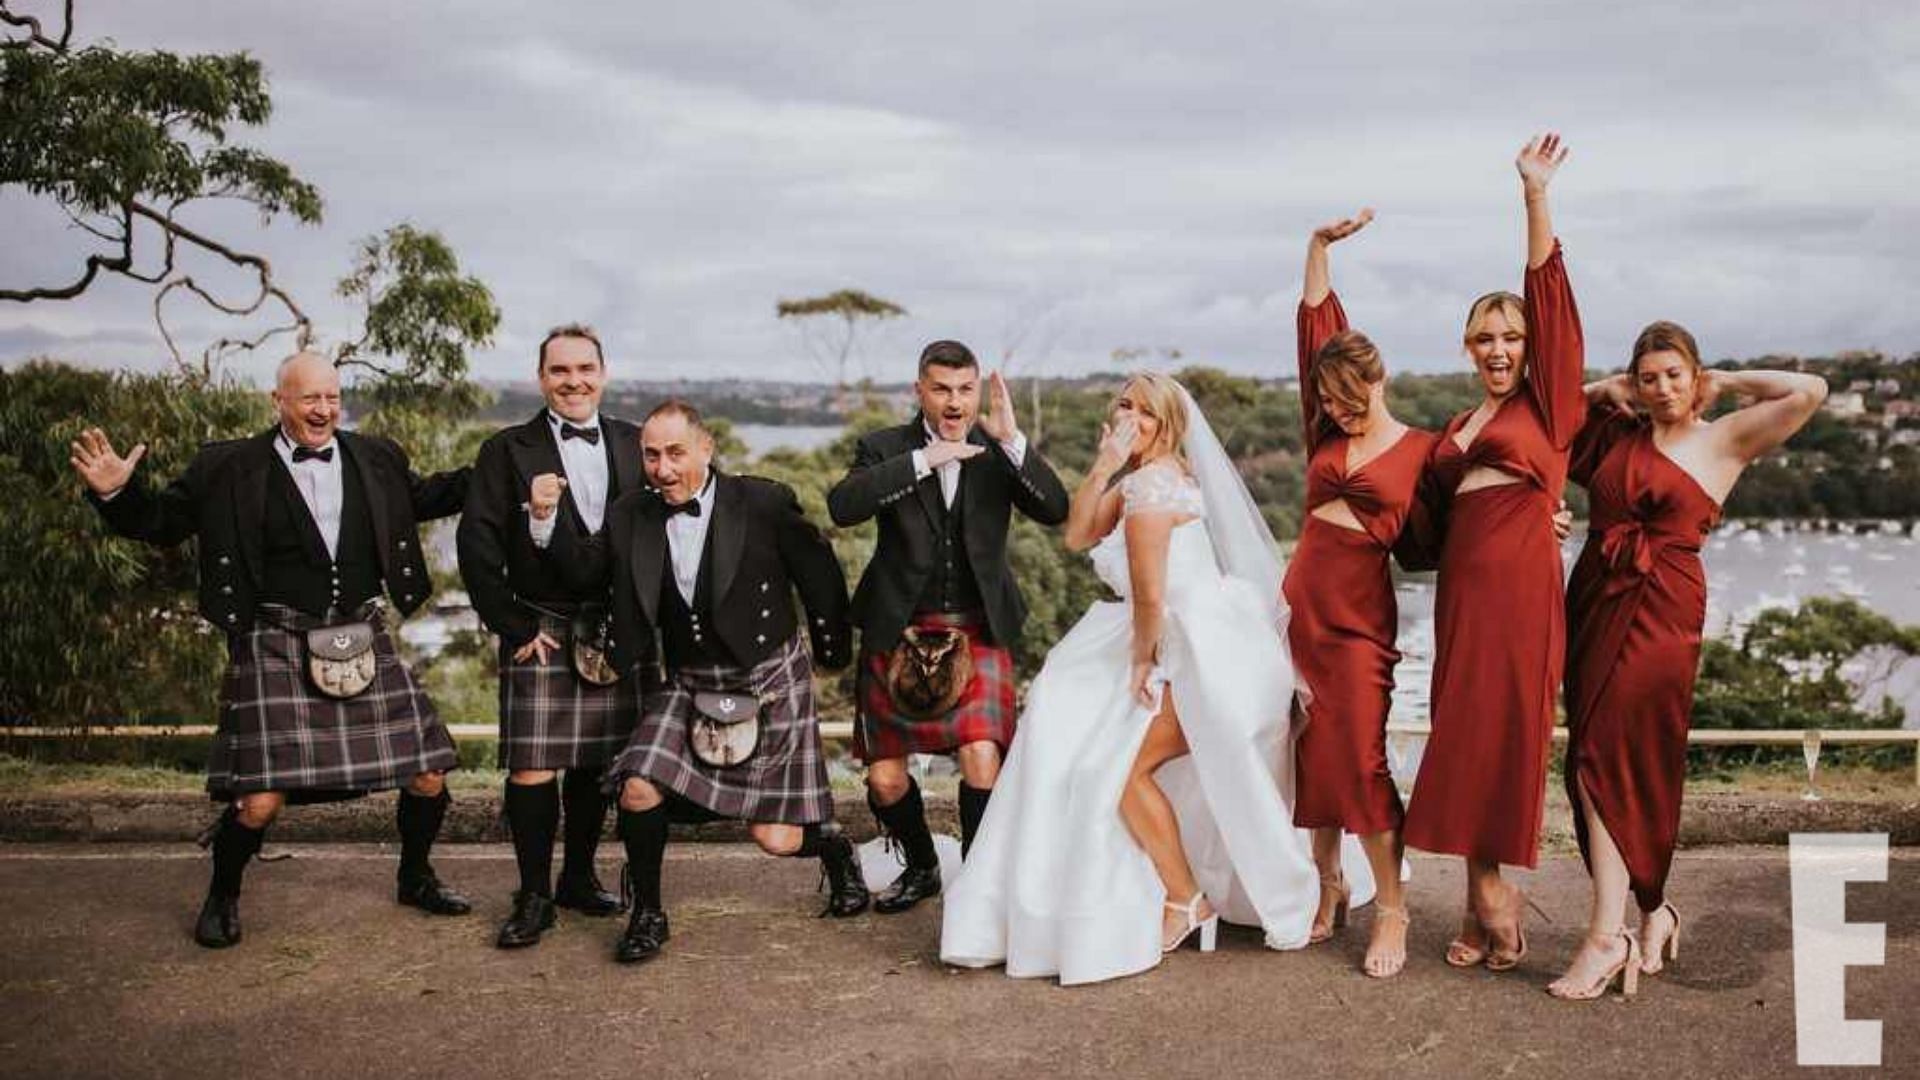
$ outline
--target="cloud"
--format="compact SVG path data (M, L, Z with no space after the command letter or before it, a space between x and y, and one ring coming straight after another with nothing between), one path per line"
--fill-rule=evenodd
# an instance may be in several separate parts
M1613 363L1649 318L1683 318L1715 355L1920 348L1920 312L1905 300L1920 271L1920 200L1908 178L1920 174L1920 15L1895 4L1454 2L1381 6L1305 3L1000 2L947 8L867 2L698 5L210 5L183 12L125 0L82 7L81 37L192 51L248 49L272 72L278 112L256 140L319 184L329 203L324 227L258 230L244 217L214 219L269 256L333 337L351 333L351 316L328 296L355 239L403 219L442 230L507 315L498 342L475 357L482 377L521 377L546 326L579 317L598 323L621 369L645 376L788 375L807 370L796 333L773 317L775 300L855 286L889 297L913 313L868 343L875 373L905 372L921 340L955 335L996 356L1043 310L1050 370L1105 369L1116 345L1178 345L1190 358L1263 375L1290 370L1291 316L1305 235L1315 222L1373 204L1379 223L1335 253L1337 287L1394 366L1414 371L1455 368L1459 318L1472 295L1518 283L1523 235L1510 156L1533 128L1559 124L1575 149L1554 197L1596 364ZM110 288L63 309L0 307L0 357L47 331L98 364L154 365L162 355L140 289ZM81 256L59 216L0 193L0 258L0 282L67 274Z

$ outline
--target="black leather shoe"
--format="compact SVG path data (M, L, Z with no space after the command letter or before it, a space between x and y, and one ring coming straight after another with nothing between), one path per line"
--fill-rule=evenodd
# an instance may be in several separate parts
M230 947L242 941L242 930L236 897L209 892L203 904L194 927L194 940L203 947L214 949Z
M496 943L499 948L509 949L536 945L544 932L556 925L555 904L553 900L537 892L523 891L515 893L512 913L500 929Z
M616 961L623 964L633 964L650 960L662 950L670 935L667 917L660 909L635 906L625 933L618 942L615 953Z
M821 839L820 858L829 888L829 902L822 915L843 918L857 915L867 910L871 897L864 883L852 843L843 835L832 835Z
M429 870L420 876L399 880L395 897L400 904L415 907L432 915L455 916L469 914L472 909L471 901L445 885Z
M616 915L627 910L627 905L621 896L605 889L595 875L581 878L561 878L553 898L553 904L558 907L576 911L587 916L604 917Z
M921 868L908 866L895 882L874 899L873 907L876 912L890 914L906 912L923 900L939 895L941 889L940 871L937 866Z

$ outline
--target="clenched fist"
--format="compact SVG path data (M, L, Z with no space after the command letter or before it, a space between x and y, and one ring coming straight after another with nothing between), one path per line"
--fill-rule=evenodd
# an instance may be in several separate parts
M556 510L562 494L567 484L566 479L558 474L547 473L535 476L531 482L530 495L528 506L530 514L537 520L548 520Z

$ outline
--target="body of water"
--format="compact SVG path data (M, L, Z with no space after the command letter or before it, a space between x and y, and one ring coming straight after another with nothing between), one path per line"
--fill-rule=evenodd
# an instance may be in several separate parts
M732 432L747 445L750 456L756 457L776 449L791 449L805 452L829 444L844 434L845 426L819 426L748 424L733 424Z

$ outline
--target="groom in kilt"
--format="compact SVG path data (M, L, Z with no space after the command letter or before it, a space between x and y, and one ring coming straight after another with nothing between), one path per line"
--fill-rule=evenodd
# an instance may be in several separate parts
M770 855L819 859L832 892L826 914L844 918L865 910L869 901L850 844L833 823L833 805L811 686L814 661L829 669L844 667L852 655L845 578L828 541L802 514L792 489L769 480L724 474L712 467L713 440L695 407L672 399L655 408L642 425L642 463L653 491L625 494L609 509L607 531L612 574L615 667L646 680L639 717L629 742L607 770L609 791L617 796L619 831L628 855L627 881L634 907L615 959L632 964L658 955L670 933L661 898L661 871L671 813L746 821L752 838ZM805 616L794 609L797 590ZM801 631L811 637L811 658Z
M448 805L443 775L457 764L454 746L433 705L396 652L381 597L385 594L402 615L416 611L432 590L417 523L458 513L465 498L467 469L422 478L411 471L405 452L389 440L339 431L340 387L334 364L324 356L303 351L280 363L272 396L278 425L252 438L209 444L196 455L182 476L156 492L135 473L144 443L122 458L99 428L86 431L73 445L72 463L97 509L115 534L165 547L198 538L199 612L228 639L229 662L220 693L220 718L209 761L208 792L227 808L212 835L213 875L193 935L208 948L231 946L242 938L237 902L245 866L259 850L266 829L285 804L348 798L398 787L398 901L436 915L466 914L471 904L438 880L428 860Z
M599 413L606 373L601 343L591 328L571 323L549 331L537 351L537 381L547 405L532 419L489 437L479 452L457 535L461 575L482 622L498 636L500 765L509 771L503 801L520 879L511 910L495 941L501 948L531 947L555 922L557 906L591 916L614 916L625 905L598 882L593 864L607 813L603 769L627 741L639 707L634 680L594 663L607 623L608 566L603 538L606 508L622 494L643 490L638 427ZM557 888L552 877L553 849L564 809L564 855ZM569 567L556 566L555 533L564 533Z
M1050 466L1019 431L1008 388L997 371L988 380L992 409L982 415L980 367L971 351L958 341L935 341L922 351L915 388L921 410L909 423L875 432L859 440L851 470L828 494L829 515L842 528L877 518L879 541L852 600L862 639L856 678L855 756L867 763L868 803L884 829L902 846L907 868L874 902L876 912L899 913L940 892L939 866L918 786L906 765L910 753L957 754L960 769L959 808L964 853L983 816L1016 720L1012 646L1027 613L1006 554L1010 516L1014 508L1042 525L1058 525L1068 518L1069 495ZM965 645L964 659L941 642Z

